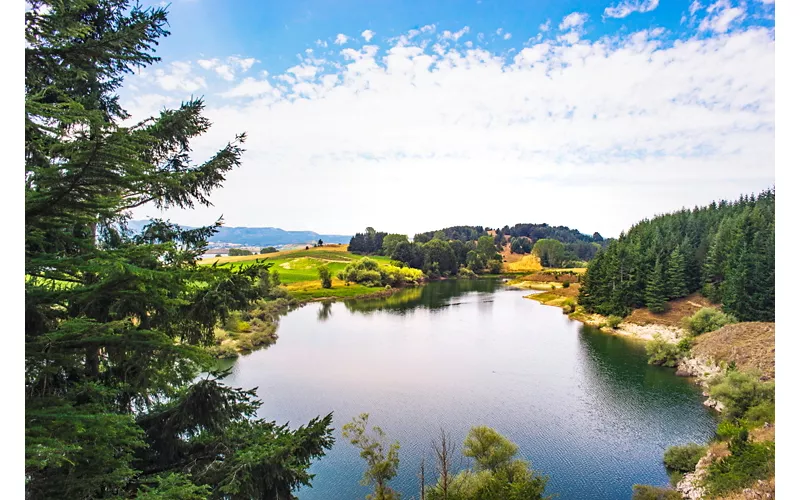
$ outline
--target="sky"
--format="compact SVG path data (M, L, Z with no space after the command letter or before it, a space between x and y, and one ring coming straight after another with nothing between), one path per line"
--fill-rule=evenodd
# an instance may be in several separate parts
M774 5L771 1L563 0L380 1L328 0L261 1L177 0L168 5L171 36L161 41L157 53L163 60L126 78L120 101L136 122L194 97L203 97L212 128L193 142L193 159L200 164L241 132L248 133L241 167L230 173L223 187L210 196L214 206L162 212L146 206L133 213L136 218L164 217L189 226L211 225L221 215L228 226L272 227L349 235L370 226L382 231L410 234L455 225L503 226L523 222L563 225L613 238L642 218L772 188L775 182L775 50Z

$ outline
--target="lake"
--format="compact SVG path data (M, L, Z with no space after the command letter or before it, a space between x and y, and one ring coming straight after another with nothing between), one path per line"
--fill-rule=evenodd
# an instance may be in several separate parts
M492 426L519 446L519 456L550 477L547 490L562 499L630 499L633 483L668 485L668 478L661 460L666 446L705 441L714 433L716 418L702 403L701 389L667 369L648 365L642 343L600 332L569 319L558 309L522 297L532 292L510 288L495 280L449 280L407 289L385 299L309 304L282 317L276 345L237 359L226 382L237 387L255 388L264 402L260 416L296 427L333 410L336 444L326 457L312 466L313 486L297 492L301 500L362 499L371 489L358 484L366 467L355 448L341 437L341 426L359 413L369 412L371 425L381 426L389 438L401 442L399 474L390 484L407 499L418 496L417 470L422 456L431 465L431 441L443 427L459 445L472 425Z

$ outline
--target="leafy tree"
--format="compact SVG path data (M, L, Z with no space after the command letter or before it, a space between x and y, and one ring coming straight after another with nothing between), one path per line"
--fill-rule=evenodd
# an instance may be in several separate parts
M383 238L382 247L382 254L388 256L392 256L395 250L399 244L404 243L408 243L408 236L401 234L388 234Z
M422 246L425 255L424 260L423 269L427 273L433 270L437 273L440 273L445 275L454 274L458 271L458 264L455 254L449 244L439 239L433 239Z
M537 256L544 267L559 267L563 264L565 251L563 243L557 240L544 238L537 241L536 242L533 247L533 254Z
M240 162L244 134L237 137L200 165L189 160L190 142L209 128L201 100L192 100L131 126L121 125L128 116L115 95L125 74L159 60L152 53L158 39L167 34L165 8L141 8L124 0L31 1L26 15L25 144L25 375L26 495L31 498L122 498L139 492L144 498L291 498L292 490L311 483L310 464L332 446L331 414L294 430L257 418L256 392L227 387L218 380L226 373L213 371L213 361L204 348L213 344L214 329L237 310L246 310L261 298L260 277L269 266L259 264L235 270L195 264L217 226L188 230L161 220L153 220L136 236L126 229L131 209L149 203L164 209L209 205L209 195Z
M403 263L410 267L423 270L425 258L425 253L422 245L416 242L412 243L404 242L400 242L395 248L391 255L392 259Z
M332 285L332 278L330 270L327 266L323 265L318 268L318 273L320 280L322 288L329 289Z
M363 413L342 427L342 435L360 450L360 455L368 464L362 481L363 485L374 485L374 494L365 497L371 500L391 500L399 498L398 494L386 484L396 476L399 463L399 452L400 446L398 442L390 444L386 443L384 430L377 426L372 427L372 434L367 430L369 413Z
M518 447L502 436L495 430L486 426L478 426L470 429L464 443L464 455L475 460L477 470L487 470L491 472L495 472L501 467L509 464L511 460L518 451Z
M446 476L441 472L436 484L426 488L426 499L435 500L442 500L446 498L452 500L535 500L544 498L544 492L548 479L532 470L527 462L516 458L517 446L491 428L480 426L471 429L464 443L463 455L473 458L475 466L471 469L462 471L454 476Z
M323 240L320 238L317 242L317 246L321 247L322 245L323 247Z
M473 272L477 274L484 272L487 264L486 259L482 256L475 250L471 250L467 255L466 263L466 267Z
M279 251L274 247L272 246L267 246L269 247L262 248L260 251L261 254L274 253Z

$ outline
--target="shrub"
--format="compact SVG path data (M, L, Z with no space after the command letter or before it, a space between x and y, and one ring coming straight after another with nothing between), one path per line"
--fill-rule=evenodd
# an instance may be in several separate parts
M663 460L665 466L670 470L685 473L694 471L698 462L706 453L707 447L694 443L690 443L685 445L668 447L664 455Z
M610 327L616 330L623 320L620 316L612 315L608 317L607 324Z
M562 283L562 287L565 288L569 288L570 286L570 282L568 281L566 281Z
M260 251L261 254L274 253L278 251L275 247L271 246L263 248Z
M775 419L775 401L764 401L749 408L744 415L744 419L754 424L762 424L765 422L774 423Z
M730 315L711 307L704 307L691 316L684 319L684 328L694 336L717 330L727 324L736 323L736 318Z
M457 277L460 279L473 279L477 278L477 274L471 270L465 267L461 267L457 273Z
M688 355L691 350L693 343L692 339L688 337L684 337L678 342L677 346L680 352L685 355Z
M502 261L495 259L490 259L487 265L487 269L490 274L500 274L502 271Z
M646 344L646 351L649 357L648 361L650 364L671 367L676 367L680 360L685 354L677 344L671 343L662 338L660 335L656 334L653 339Z
M675 490L665 488L661 488L649 485L635 484L633 487L633 491L632 500L682 500L682 495Z
M551 290L555 290L556 288L557 287L553 284L551 284Z
M774 412L775 390L774 382L762 382L756 373L750 372L742 372L734 370L709 381L709 392L713 398L723 403L725 407L724 413L727 418L734 419L743 417L752 409L752 416L758 416L768 412L771 404Z
M749 486L759 479L765 479L775 474L775 442L751 443L737 436L733 438L729 446L731 455L709 465L705 479L705 486L710 497L716 497L732 491L738 491Z
M248 250L243 249L231 248L228 253L229 256L245 256L252 255L252 252Z
M576 304L574 300L570 298L568 298L562 303L562 308L565 314L569 314L574 312L576 309Z
M738 435L743 429L736 421L728 420L723 420L717 425L716 435L719 439L726 440Z
M332 279L330 271L327 266L320 266L318 269L318 273L320 280L322 288L329 289L332 285Z

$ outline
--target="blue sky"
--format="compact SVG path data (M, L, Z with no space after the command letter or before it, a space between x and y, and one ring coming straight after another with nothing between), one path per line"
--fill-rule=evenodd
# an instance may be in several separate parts
M770 187L774 181L774 4L760 1L507 1L431 2L297 1L285 2L178 0L168 5L171 35L158 46L162 62L128 79L122 92L123 102L137 120L196 95L205 97L212 130L197 142L196 159L201 161L240 131L249 133L243 165L212 198L215 207L162 214L147 206L135 216L165 216L189 225L208 224L223 214L227 224L350 233L372 226L382 230L411 233L456 224L504 225L519 222L546 222L614 236L642 217Z

